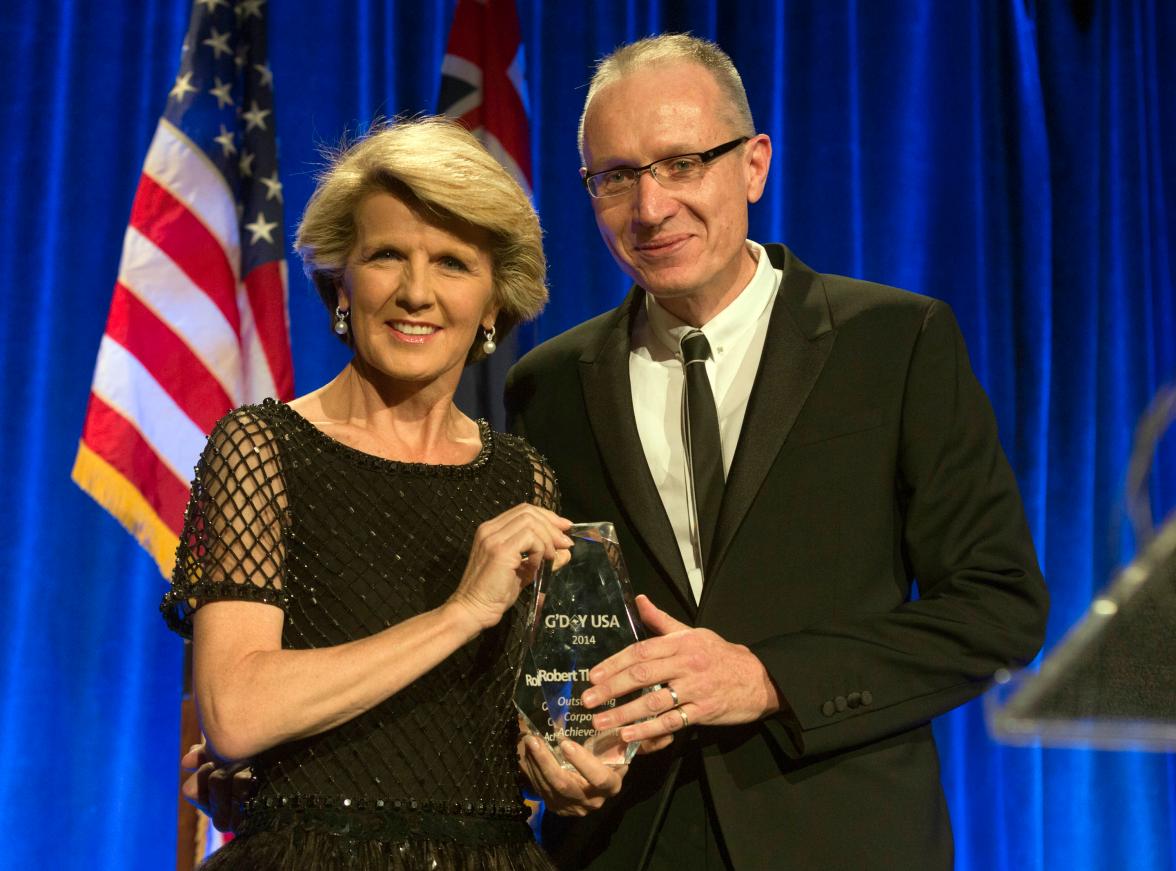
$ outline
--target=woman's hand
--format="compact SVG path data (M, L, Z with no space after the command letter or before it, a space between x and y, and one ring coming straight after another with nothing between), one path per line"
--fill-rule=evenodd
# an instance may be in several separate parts
M458 607L471 622L474 633L496 625L507 610L512 607L521 591L534 580L543 560L553 560L558 568L569 560L572 541L564 532L572 523L549 510L530 504L520 504L481 524L476 531L467 566L457 589L449 600L449 604Z
M517 750L521 768L548 808L558 815L582 817L602 806L606 800L619 793L628 766L608 766L598 760L591 752L575 742L566 740L559 746L566 760L574 766L574 771L563 768L541 739L531 735L520 736Z
M192 773L185 780L181 789L182 795L198 809L210 817L216 829L223 832L232 832L241 823L244 802L253 796L254 786L251 770L246 763L218 764L208 752L205 744L201 743L191 747L181 760L181 768Z

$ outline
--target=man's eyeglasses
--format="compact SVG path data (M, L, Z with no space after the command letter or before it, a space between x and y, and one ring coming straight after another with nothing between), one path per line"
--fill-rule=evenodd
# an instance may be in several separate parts
M618 167L586 175L583 180L588 193L594 198L603 198L623 194L636 186L641 174L647 172L663 187L671 188L683 186L700 178L708 164L746 142L750 137L742 136L703 152L684 154L658 160L641 167Z

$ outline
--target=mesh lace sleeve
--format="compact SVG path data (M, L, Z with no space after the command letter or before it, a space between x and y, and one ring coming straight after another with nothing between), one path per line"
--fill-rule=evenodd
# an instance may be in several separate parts
M542 456L531 446L524 442L526 454L531 464L534 475L534 487L532 503L541 507L549 509L558 514L560 510L560 495L557 480L553 471Z
M207 601L241 599L285 607L284 574L284 531L287 526L287 499L276 440L270 427L252 411L241 409L224 418L213 431L197 467L186 512L169 591L160 607L170 628L190 638L192 613Z

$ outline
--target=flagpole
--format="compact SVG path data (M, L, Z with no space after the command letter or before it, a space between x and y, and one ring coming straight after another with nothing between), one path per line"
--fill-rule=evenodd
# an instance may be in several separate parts
M178 793L176 856L175 871L193 871L198 859L203 857L204 846L198 823L198 810ZM201 737L192 689L192 643L185 640L183 661L180 742L180 755L186 754L189 748L200 742ZM182 785L188 774L181 766L178 782Z

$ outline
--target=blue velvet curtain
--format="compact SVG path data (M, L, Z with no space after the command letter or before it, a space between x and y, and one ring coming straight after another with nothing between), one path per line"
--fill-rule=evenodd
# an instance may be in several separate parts
M1120 501L1133 424L1157 386L1176 377L1176 298L1172 259L1176 200L1176 6L1163 0L944 2L612 0L580 4L520 0L532 114L536 200L547 231L553 303L521 342L530 345L616 303L626 285L601 245L578 181L574 130L592 60L619 42L660 30L687 30L719 40L742 69L758 124L774 141L775 157L766 198L752 210L755 239L786 242L814 268L871 278L944 298L955 307L1019 479L1054 600L1047 645L1056 643L1132 549ZM0 527L0 821L8 833L0 865L17 868L162 868L173 861L180 647L156 615L163 583L132 539L68 480L133 190L150 135L175 75L188 6L180 0L108 0L102 3L9 0L0 11L0 281L9 314L0 324L3 354ZM990 742L976 703L937 721L960 870L1163 868L1176 865L1176 766L1171 755L1008 748ZM270 41L289 229L312 188L317 148L379 116L432 109L453 3L272 0ZM291 311L298 391L317 387L345 362L314 296L291 260ZM1161 516L1176 503L1176 437L1162 444L1153 491Z

